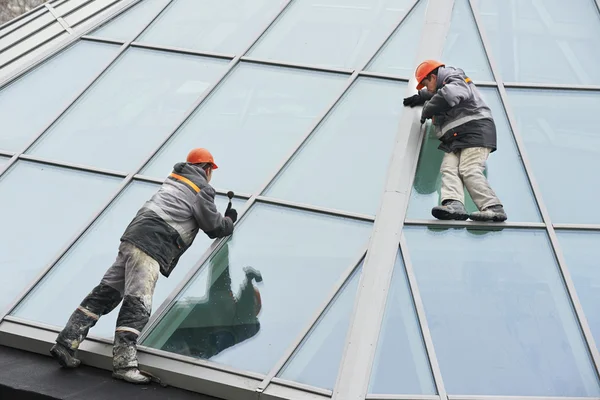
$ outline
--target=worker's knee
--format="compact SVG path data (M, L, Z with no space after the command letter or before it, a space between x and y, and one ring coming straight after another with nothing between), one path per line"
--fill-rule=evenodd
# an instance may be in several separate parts
M459 165L458 172L461 178L466 179L473 178L484 177L483 170L483 166L479 164L474 163L470 163L465 165Z
M141 330L146 324L150 316L152 304L152 298L143 298L127 295L124 298L117 322L118 326L123 326Z

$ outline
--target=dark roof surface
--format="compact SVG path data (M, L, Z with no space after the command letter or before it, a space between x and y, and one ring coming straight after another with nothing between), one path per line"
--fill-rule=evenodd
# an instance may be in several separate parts
M37 400L58 399L81 400L120 399L137 400L151 400L155 399L168 400L185 400L189 399L202 400L219 400L215 398L170 387L164 388L156 384L140 386L127 383L113 379L110 372L83 365L75 370L62 370L51 357L0 346L0 400L24 400L28 399Z

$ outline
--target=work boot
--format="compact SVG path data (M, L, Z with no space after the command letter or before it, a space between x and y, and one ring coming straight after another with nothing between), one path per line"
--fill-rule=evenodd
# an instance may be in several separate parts
M432 209L432 215L436 218L442 220L467 220L469 216L464 206L460 201L452 200L445 200L441 206L437 206Z
M131 383L140 384L147 384L151 382L151 377L143 374L141 372L138 368L134 367L127 368L115 369L112 374L113 378L123 380Z
M50 353L59 363L62 367L67 368L77 368L80 364L80 360L75 357L75 350L66 347L58 343L57 343L51 348Z
M490 222L502 222L507 220L507 215L502 205L495 205L486 208L480 211L474 212L470 215L470 218L475 221Z

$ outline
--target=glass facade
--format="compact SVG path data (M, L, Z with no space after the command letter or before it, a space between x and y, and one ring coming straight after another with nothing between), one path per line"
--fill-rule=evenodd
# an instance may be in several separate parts
M5 123L0 139L0 241L0 338L4 344L7 325L29 327L23 343L60 329L85 295L96 285L115 258L123 230L178 162L194 147L210 148L219 167L213 176L218 211L225 212L228 190L236 191L233 202L241 217L231 238L212 240L201 232L169 278L159 277L150 319L140 338L140 351L152 353L151 369L175 374L174 382L199 378L192 386L233 399L242 392L248 398L264 392L273 398L341 400L351 390L357 399L482 400L493 398L600 398L600 319L597 315L600 220L590 206L599 193L595 158L600 152L600 135L594 115L600 107L600 83L592 66L599 65L600 2L594 0L552 1L464 0L223 0L139 0L74 35L72 40L28 61L29 68L0 77L0 116ZM440 203L442 150L430 124L419 125L420 108L404 108L402 98L415 94L414 69L426 57L463 69L478 87L495 120L498 145L485 164L485 173L508 213L507 224L433 220L430 209ZM118 308L93 327L90 338L103 347L113 336ZM29 46L28 55L48 48L2 35L0 44ZM82 17L65 3L59 14L78 24ZM477 208L465 192L468 212ZM104 358L110 349L88 350ZM368 323L358 317L365 308L370 315Z

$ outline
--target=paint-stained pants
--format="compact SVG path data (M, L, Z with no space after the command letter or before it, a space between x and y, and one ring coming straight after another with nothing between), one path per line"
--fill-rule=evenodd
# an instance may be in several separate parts
M153 295L160 268L157 262L135 246L122 241L115 263L107 271L99 284L90 292L71 316L66 326L55 341L71 349L77 349L90 330L101 316L110 313L123 299L123 303L118 317L113 350L113 364L115 369L134 367L138 367L136 347L138 336L147 323L151 312Z
M441 167L442 180L441 197L442 203L446 200L456 200L465 205L464 194L465 186L476 206L481 210L491 206L502 204L489 184L487 179L484 174L485 163L490 153L490 149L482 147L475 147L460 150L454 153L445 153Z

